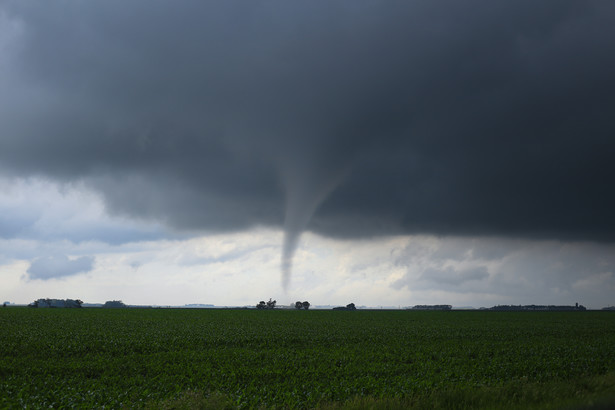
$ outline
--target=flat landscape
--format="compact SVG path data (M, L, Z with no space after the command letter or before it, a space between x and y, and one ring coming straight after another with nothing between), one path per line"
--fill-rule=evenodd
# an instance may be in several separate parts
M0 309L0 408L40 407L115 408L125 407L174 408L220 407L235 408L435 408L553 408L604 405L615 400L615 313L607 312L370 311L161 309L37 309L12 307Z

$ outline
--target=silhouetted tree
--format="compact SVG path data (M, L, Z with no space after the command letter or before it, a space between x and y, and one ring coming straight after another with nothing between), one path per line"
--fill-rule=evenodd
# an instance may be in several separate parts
M268 302L262 301L259 302L256 306L257 309L274 309L276 305L277 301L270 298Z
M114 301L109 301L105 302L102 307L105 308L126 308L127 306L120 300L112 300Z
M80 308L83 302L79 300L67 299L42 299L42 298L33 302L28 305L29 307L48 308Z
M303 308L306 310L308 310L310 306L310 303L308 301L304 301L302 304Z
M295 304L295 308L298 309L303 309L303 303L299 301L298 300Z

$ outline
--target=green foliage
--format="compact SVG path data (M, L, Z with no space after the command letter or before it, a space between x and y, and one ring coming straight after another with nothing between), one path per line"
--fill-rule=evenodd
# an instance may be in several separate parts
M159 410L183 410L228 409L234 409L235 407L229 398L219 393L207 394L196 391L188 391L183 393L177 398L165 400L157 402L148 403L145 407L146 409Z
M544 406L562 395L579 404L596 392L608 392L614 385L612 375L615 371L615 316L610 312L534 312L312 311L308 314L294 310L118 309L31 309L9 308L0 310L0 408L88 407L245 408L308 408L340 405L361 408L390 408L441 402L444 409L452 402L467 403L467 407L494 407L494 403L512 403L503 407ZM592 387L593 379L607 377L601 388Z

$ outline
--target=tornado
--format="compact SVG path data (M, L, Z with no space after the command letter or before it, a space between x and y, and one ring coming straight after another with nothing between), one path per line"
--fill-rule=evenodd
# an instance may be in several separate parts
M320 198L304 186L296 184L287 189L286 204L284 224L284 235L281 264L282 282L283 290L287 290L290 282L293 256L298 246L301 235L305 229L316 209L325 197Z
M340 165L334 168L322 169L299 167L295 164L293 168L288 170L284 176L285 201L284 236L283 242L281 263L282 287L286 292L289 286L292 272L293 258L302 234L306 229L313 215L322 203L340 184L345 178L349 171L350 167Z

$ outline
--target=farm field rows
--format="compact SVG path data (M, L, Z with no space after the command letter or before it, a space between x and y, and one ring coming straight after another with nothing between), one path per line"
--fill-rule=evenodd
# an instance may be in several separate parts
M598 398L612 399L615 386L615 314L608 312L495 312L342 311L154 309L50 309L0 308L0 408L27 407L157 407L194 399L206 401L211 396L232 407L305 408L342 405L363 400L386 403L389 399L405 405L454 396L465 397L467 406L475 395L498 395L487 406L546 408L552 402L555 389L569 395L561 398L561 405L587 404Z

